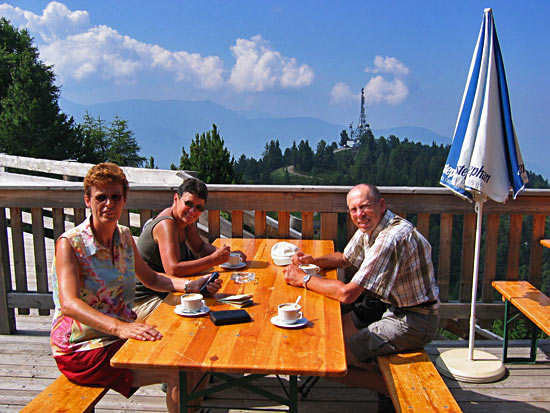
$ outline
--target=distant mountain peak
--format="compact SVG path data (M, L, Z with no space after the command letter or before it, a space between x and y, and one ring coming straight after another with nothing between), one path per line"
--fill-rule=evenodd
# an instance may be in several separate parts
M95 117L99 116L110 123L117 115L128 122L128 128L134 132L137 141L141 147L141 155L147 157L153 156L157 165L162 168L169 168L171 163L178 164L183 145L187 150L191 141L196 135L211 130L212 124L216 124L227 147L237 160L243 153L248 157L260 158L267 141L278 139L282 150L291 146L293 141L308 140L313 149L322 138L328 143L340 141L340 132L347 127L312 117L279 118L260 112L241 112L230 110L217 103L209 101L161 100L134 99L81 105L62 98L58 102L65 113L73 116L77 122L81 122L86 111ZM437 134L425 128L408 126L395 128L373 130L374 136L388 136L392 134L400 138L430 144L434 141L439 144L450 144L450 139Z

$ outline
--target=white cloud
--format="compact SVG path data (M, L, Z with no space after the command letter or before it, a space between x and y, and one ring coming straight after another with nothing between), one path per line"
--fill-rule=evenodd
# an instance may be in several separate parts
M50 2L43 11L42 15L38 15L20 8L5 4L0 4L0 15L8 19L11 23L17 27L24 27L34 34L38 34L41 38L36 40L48 43L60 39L65 38L70 35L77 34L89 29L90 25L89 15L87 11L77 11L71 12L64 4L57 2Z
M100 79L113 81L119 84L135 84L145 74L163 79L165 83L170 81L165 75L172 75L175 81L190 81L195 86L205 89L214 88L223 84L223 63L218 56L208 56L204 57L199 54L182 51L169 51L157 45L147 44L123 35L111 28L103 25L91 26L88 11L70 11L63 3L51 2L46 7L41 16L6 4L0 5L0 14L10 20L15 26L28 29L32 36L39 36L36 40L43 60L48 64L53 65L56 75L64 82L69 80Z
M228 81L237 91L249 91L258 92L278 86L285 88L295 88L307 86L313 82L314 74L310 67L304 64L298 65L295 59L282 56L279 52L273 50L269 42L263 39L259 34L249 40L239 38L234 46L230 48L236 60Z
M377 73L388 73L391 79L386 78L380 74L370 78L364 88L365 100L367 104L386 103L384 104L396 105L405 101L409 94L409 90L403 78L410 73L410 69L394 57L388 57L376 56L374 60L374 68L366 68L364 72ZM352 93L350 87L345 83L339 82L332 88L331 95L331 101L334 103L343 103L351 100L358 101L360 95Z
M15 27L28 29L40 52L40 57L47 65L53 65L57 77L64 86L68 83L82 84L86 81L103 82L103 86L116 85L131 85L147 82L151 84L164 84L185 82L187 88L209 90L220 89L229 84L236 91L259 92L275 88L299 88L307 86L313 82L314 74L311 68L304 64L299 64L295 58L283 56L259 35L246 39L237 39L235 45L230 48L236 60L227 80L224 76L224 64L219 56L204 56L182 50L170 51L158 45L145 43L125 35L108 26L91 24L89 13L83 10L72 11L63 3L54 1L47 4L41 15L6 4L0 4L0 15L10 20Z
M383 57L379 55L374 58L374 68L365 67L365 72L378 73L390 73L396 75L407 75L410 73L410 69L402 63L395 57Z
M331 103L344 103L350 101L356 101L360 98L360 94L354 94L348 84L341 82L337 82L333 87L331 91Z
M401 103L409 96L409 90L402 80L396 78L391 81L388 81L379 75L370 79L368 83L365 87L365 101L368 103L378 103L382 102L394 105Z

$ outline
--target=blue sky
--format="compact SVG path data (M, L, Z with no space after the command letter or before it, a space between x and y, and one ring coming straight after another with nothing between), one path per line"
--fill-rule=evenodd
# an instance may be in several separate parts
M550 176L550 169L544 156L550 149L548 128L550 55L548 19L550 15L550 2L546 0L504 0L489 2L468 0L378 1L245 0L221 1L163 1L108 0L56 2L23 0L0 3L0 13L18 27L28 29L40 51L42 60L54 66L62 97L83 104L135 98L153 99L211 100L231 109L280 117L310 116L343 125L358 121L360 89L366 89L367 121L376 129L404 126L421 126L445 136L452 137L471 59L485 7L492 7L505 65L516 130L527 169Z

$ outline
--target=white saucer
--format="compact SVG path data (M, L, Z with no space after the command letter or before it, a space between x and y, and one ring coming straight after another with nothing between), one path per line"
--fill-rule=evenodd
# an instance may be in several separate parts
M246 266L246 262L240 262L239 264L235 265L230 265L227 263L221 264L220 267L226 269L237 269L242 268Z
M276 326L284 328L298 328L303 326L307 324L308 320L304 317L301 318L294 323L290 324L286 323L280 321L277 315L271 318L271 323L275 325Z
M177 305L174 309L174 312L179 315L189 317L199 316L207 314L210 310L209 306L205 306L201 307L198 311L186 311L182 309L181 305Z

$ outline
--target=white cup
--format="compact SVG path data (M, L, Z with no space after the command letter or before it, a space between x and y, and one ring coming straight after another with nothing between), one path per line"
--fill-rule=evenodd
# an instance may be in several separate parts
M204 300L202 295L197 293L192 293L188 294L181 295L181 306L184 311L191 312L195 312L200 310L205 304Z
M294 303L283 303L278 306L278 319L283 323L288 324L292 324L296 322L302 318L301 306Z
M229 254L229 258L227 262L229 266L236 266L240 264L242 262L242 258L240 254L235 252Z
M320 271L320 267L314 264L303 264L299 265L300 270L301 269L307 274L311 275L315 275Z

